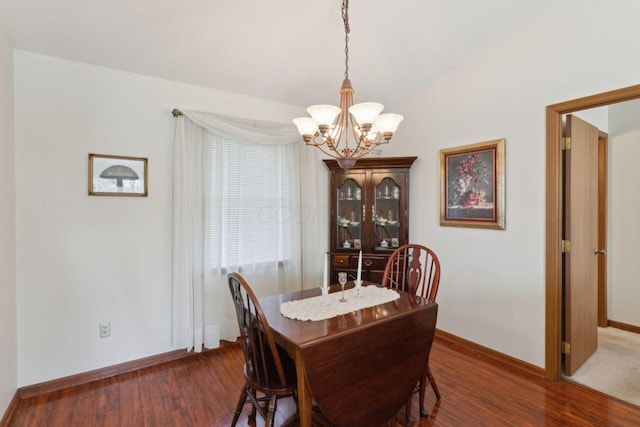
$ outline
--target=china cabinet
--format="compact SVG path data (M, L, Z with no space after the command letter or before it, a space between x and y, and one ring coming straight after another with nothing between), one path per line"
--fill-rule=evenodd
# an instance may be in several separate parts
M362 279L376 283L381 281L388 257L399 246L408 243L409 223L409 171L417 157L392 157L388 158L361 158L347 173L333 160L323 160L330 172L330 277L331 283L337 283L338 272L347 272L349 280L354 280L356 276L360 251L362 251Z

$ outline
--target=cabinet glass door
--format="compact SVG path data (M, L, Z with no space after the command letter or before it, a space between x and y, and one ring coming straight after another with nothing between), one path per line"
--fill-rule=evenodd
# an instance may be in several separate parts
M349 178L343 181L337 188L337 221L336 225L337 229L337 244L343 248L351 248L360 249L362 245L362 234L363 190L356 180Z
M400 238L401 222L403 218L400 201L400 186L390 177L385 177L376 185L375 190L374 220L375 224L375 236L374 245L378 248L397 248L400 244Z

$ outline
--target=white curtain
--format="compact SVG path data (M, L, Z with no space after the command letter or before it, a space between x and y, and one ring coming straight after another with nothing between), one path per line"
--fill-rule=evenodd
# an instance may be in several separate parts
M234 341L238 335L237 323L228 288L226 276L230 271L240 271L258 295L263 296L293 291L321 285L323 254L327 246L327 172L315 149L305 146L293 125L289 126L184 110L184 116L178 116L174 145L174 219L172 344L176 348L200 351L203 347L212 348L219 346L219 339ZM217 195L216 186L223 185L219 179L210 179L212 171L215 177L225 168L224 159L212 154L211 134L226 140L248 144L280 145L294 166L294 178L288 183L292 196L286 207L281 205L291 237L291 259L278 263L245 263L227 268L209 257L212 246L221 244L211 238L210 208L223 204L211 199ZM219 164L210 164L212 158L218 158Z
M307 289L322 286L324 262L324 254L329 250L329 230L328 226L329 220L329 177L328 170L322 162L322 152L315 148L306 146L303 142L295 145L296 155L296 165L299 169L297 174L300 178L301 196L301 201L299 209L299 216L301 224L302 276L303 288Z

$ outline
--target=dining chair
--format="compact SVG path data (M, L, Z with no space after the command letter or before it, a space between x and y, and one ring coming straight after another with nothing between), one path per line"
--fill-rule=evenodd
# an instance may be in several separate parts
M430 249L424 246L416 244L406 244L396 249L391 255L387 262L382 281L382 286L389 288L413 293L427 299L435 301L438 290L440 278L440 264L437 255ZM438 400L442 399L429 365L427 357L424 371L414 393L419 392L420 417L428 417L428 413L424 408L424 398L426 385L430 384ZM409 406L406 411L408 416Z
M294 361L275 343L270 327L257 298L253 291L241 275L237 273L230 273L228 277L229 286L235 306L240 332L240 336L245 360L244 367L245 384L242 390L231 426L235 426L245 404L252 403L252 409L249 415L249 420L255 423L256 410L265 421L265 426L269 427L273 425L277 404L277 399L292 396L296 399L296 387L297 381Z

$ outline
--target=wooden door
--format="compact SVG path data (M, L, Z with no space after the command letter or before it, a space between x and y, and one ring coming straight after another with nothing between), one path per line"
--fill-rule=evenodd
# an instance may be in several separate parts
M598 260L595 251L598 246L598 129L586 122L569 114L566 121L566 136L570 138L570 148L565 151L565 240L570 242L570 249L564 253L565 266L564 289L564 341L569 344L569 349L565 353L565 374L571 376L597 349Z

